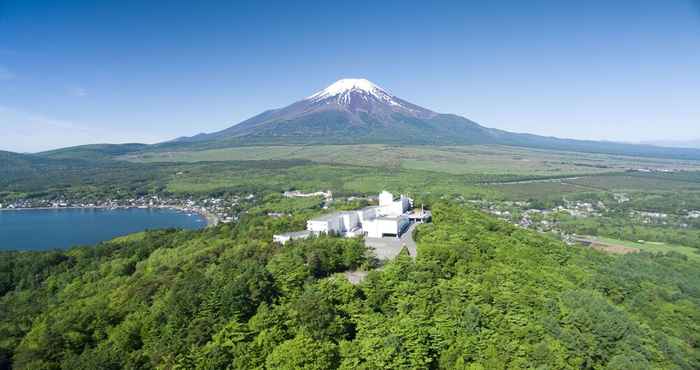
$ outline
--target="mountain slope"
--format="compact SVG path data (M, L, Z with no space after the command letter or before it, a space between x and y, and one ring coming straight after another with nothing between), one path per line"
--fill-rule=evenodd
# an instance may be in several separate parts
M62 161L31 154L23 154L5 151L0 151L0 174L10 174L36 172L38 173L49 168L64 168L71 166L79 165L83 162L75 161Z
M308 97L284 108L269 110L221 131L178 139L156 146L162 148L172 149L176 147L207 148L260 144L358 144L363 143L457 145L494 144L535 148L609 154L700 160L700 149L668 148L643 145L564 139L527 134L515 133L484 127L466 118L451 114L440 114L401 99L382 88L365 79L343 79Z
M666 147L695 148L700 148L700 139L696 139L692 140L662 140L654 141L642 142L642 144L652 145Z
M130 143L125 144L93 144L62 148L43 152L36 154L44 157L56 159L77 159L100 160L106 160L111 159L117 156L123 155L148 148L148 144Z

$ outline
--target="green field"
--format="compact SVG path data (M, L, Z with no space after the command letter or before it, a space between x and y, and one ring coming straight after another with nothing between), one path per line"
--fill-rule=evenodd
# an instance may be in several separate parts
M690 258L700 262L700 250L686 246L676 245L658 242L642 242L644 243L601 237L592 237L590 238L607 244L620 245L627 247L636 248L646 252L655 253L663 253L674 252L682 254Z
M375 145L322 145L256 146L196 151L153 152L142 154L131 154L119 158L137 162L182 162L299 159L309 160L317 163L368 166L393 169L424 170L452 174L500 174L556 176L618 172L633 168L678 168L700 170L700 162L628 157L596 154L588 154L487 145L463 146L395 146L379 144Z
M616 173L583 175L571 178L496 184L485 186L502 195L504 199L515 200L537 199L542 200L553 200L565 197L574 198L594 194L611 194L615 193L636 194L636 199L642 197L659 205L667 204L679 208L693 209L700 205L700 179L696 178L699 172L686 172L682 173ZM679 196L683 196L683 202L677 200Z

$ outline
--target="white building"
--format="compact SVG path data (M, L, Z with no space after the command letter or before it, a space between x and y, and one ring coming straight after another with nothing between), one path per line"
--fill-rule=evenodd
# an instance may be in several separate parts
M411 208L412 202L409 198L402 195L396 201L391 193L384 191L379 196L379 206L369 207L358 210L341 212L325 215L307 221L307 230L316 233L334 234L348 236L365 235L372 238L378 238L386 236L399 237L409 224L409 219L407 213Z
M401 235L410 224L408 217L405 214L397 217L379 217L364 223L362 228L366 236L371 238L392 237L397 237Z
M277 243L283 244L283 245L292 240L306 239L312 235L311 231L305 230L304 231L292 232L280 234L273 235L273 241Z
M398 200L394 200L393 195L387 191L383 191L379 196L379 211L381 215L388 216L398 216L403 214L411 208L412 208L412 200L402 194Z
M360 224L358 211L348 211L344 212L340 212L324 215L307 221L307 230L315 233L338 234L344 234L353 230L359 228Z
M352 237L362 235L372 238L391 237L399 237L410 224L409 212L412 207L412 200L402 194L396 201L391 193L384 191L379 196L379 205L360 209L359 210L338 212L317 217L307 221L307 233L304 237L314 234L331 234ZM294 238L288 233L274 236L274 240L283 244Z

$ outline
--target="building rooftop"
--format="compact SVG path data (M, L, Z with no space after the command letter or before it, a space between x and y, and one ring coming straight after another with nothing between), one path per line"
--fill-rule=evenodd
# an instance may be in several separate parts
M401 216L387 216L377 217L376 220L391 221L395 221L404 218L403 215L399 215Z
M293 238L291 239L305 237L309 236L313 232L306 230L302 230L304 231L286 232L288 233L275 234L278 236L287 236Z
M355 215L357 211L337 211L339 212L335 212L318 216L310 219L307 221L328 221L332 219L340 217L344 215Z

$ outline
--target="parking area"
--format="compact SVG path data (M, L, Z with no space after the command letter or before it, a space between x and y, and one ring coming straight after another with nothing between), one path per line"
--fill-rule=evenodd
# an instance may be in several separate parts
M404 232L400 238L393 237L375 238L366 238L365 243L367 246L373 249L378 259L383 260L393 259L395 257L399 254L403 246L407 248L411 257L415 258L417 254L416 245L412 237L415 228L417 224L414 223Z

